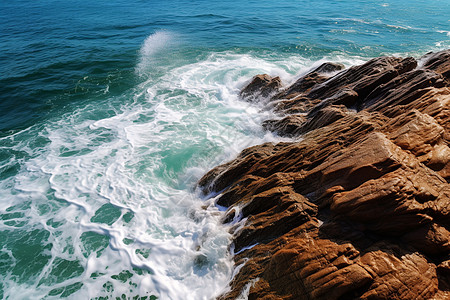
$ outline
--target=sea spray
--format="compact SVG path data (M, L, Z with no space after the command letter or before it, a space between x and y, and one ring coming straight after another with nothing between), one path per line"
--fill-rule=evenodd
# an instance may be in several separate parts
M139 52L139 62L136 67L136 73L140 76L152 76L152 72L155 72L154 68L159 64L161 67L161 61L157 60L173 60L171 53L173 49L180 41L180 36L172 32L166 31L157 31L146 38Z
M11 135L1 138L2 150L11 155L3 162L3 168L13 167L8 176L4 176L0 182L2 197L0 230L1 234L2 292L4 297L34 299L67 297L76 299L83 298L153 296L163 299L210 299L225 289L234 271L230 255L228 226L221 224L221 213L212 200L202 200L194 190L197 180L210 168L233 157L246 147L268 141L277 141L277 137L262 131L260 124L270 113L259 113L261 106L242 102L238 96L239 90L254 74L267 73L279 75L287 83L310 68L313 62L298 55L278 56L251 52L243 53L228 51L183 55L182 49L169 45L162 52L174 51L179 59L172 61L153 59L140 76L142 82L119 95L102 94L95 101ZM149 51L149 56L160 54Z

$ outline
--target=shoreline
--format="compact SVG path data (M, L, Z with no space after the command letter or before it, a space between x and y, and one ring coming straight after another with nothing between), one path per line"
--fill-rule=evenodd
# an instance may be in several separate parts
M382 57L345 69L339 64L325 63L302 77L288 87L283 87L280 79L265 74L256 76L240 93L244 101L261 102L280 117L264 122L262 127L283 137L303 138L289 142L263 144L243 150L237 158L211 170L198 183L205 194L218 194L216 204L228 208L222 222L232 224L234 262L240 269L230 283L230 290L218 299L237 299L240 295L253 299L442 299L450 296L450 130L450 49L434 53L428 53L418 61L413 58Z

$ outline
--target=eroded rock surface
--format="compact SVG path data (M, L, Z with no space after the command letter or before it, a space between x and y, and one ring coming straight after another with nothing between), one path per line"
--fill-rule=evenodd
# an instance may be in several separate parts
M240 268L226 293L219 299L235 299L249 286L248 299L450 299L450 80L450 50L428 54L418 62L412 58L381 57L336 73L343 67L333 64L327 64L307 74L288 87L282 88L280 80L267 75L257 76L242 92L242 96L253 101L269 96L270 106L281 118L267 121L262 126L280 135L293 137L292 142L259 145L244 150L235 160L212 170L198 182L205 194L218 193L217 204L228 208L223 222L230 223L234 238L235 264Z

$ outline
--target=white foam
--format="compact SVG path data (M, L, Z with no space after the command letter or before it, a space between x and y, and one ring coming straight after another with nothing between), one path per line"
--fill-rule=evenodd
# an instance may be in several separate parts
M261 278L256 278L251 280L250 280L244 287L240 295L235 299L238 300L244 300L248 299L248 298L250 291L251 287L255 287L254 286L260 279Z
M238 252L237 252L232 255L237 255L243 252L244 251L249 250L258 245L258 243L254 243L256 244L253 244L249 246L241 248Z
M261 130L261 122L271 115L267 112L260 112L261 107L238 100L238 92L253 75L264 73L279 76L287 84L311 68L312 62L299 56L291 55L276 57L253 53L239 54L228 51L213 53L202 59L185 59L172 66L152 58L171 45L174 35L167 32L157 32L147 38L143 45L137 71L145 78L140 85L118 97L104 99L47 123L44 128L34 128L3 139L15 151L26 149L32 157L19 162L22 167L17 175L0 182L1 213L9 206L29 202L31 208L17 209L24 212L24 216L17 219L27 221L26 228L45 230L50 233L48 240L53 245L49 254L51 258L32 284L19 284L11 277L5 276L5 296L14 299L16 294L31 299L43 299L51 290L82 282L83 286L68 298L85 299L105 296L116 297L154 294L161 299L210 299L222 292L235 272L228 248L230 241L229 228L221 224L222 211L213 206L203 209L203 205L213 205L213 199L203 202L193 189L200 177L213 166L233 158L246 147L280 139ZM81 274L54 284L38 284L39 278L46 279L53 270L52 261L58 258L79 262L84 270ZM106 237L109 242L101 254L95 252L87 253L81 237L87 232L93 232ZM116 214L117 220L108 224L94 222L99 209L105 205ZM48 143L39 148L25 145L38 135L44 136ZM348 65L361 59L335 56L324 59L342 62ZM126 271L133 276L123 282L113 277ZM0 220L0 230L12 228ZM99 119L94 117L106 111L110 114ZM125 216L131 212L134 218L127 221ZM160 76L149 76L153 72L159 72Z
M442 30L437 30L438 33L443 33L450 37L450 31Z
M146 73L152 65L154 63L155 55L163 50L166 50L176 42L174 33L167 31L157 31L151 35L147 37L140 49L140 60L136 68L136 72L140 75L142 75ZM166 52L165 55L169 55Z

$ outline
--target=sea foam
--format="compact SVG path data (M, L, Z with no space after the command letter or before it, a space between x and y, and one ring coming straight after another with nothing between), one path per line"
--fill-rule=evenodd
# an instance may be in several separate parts
M2 138L2 144L12 151L28 151L26 159L11 158L9 163L20 166L17 174L0 182L2 215L16 213L0 223L0 230L12 234L34 230L35 255L40 257L41 264L31 268L21 263L14 243L6 241L2 251L8 254L10 267L3 279L4 296L14 300L19 295L32 299L68 297L73 298L155 296L161 299L209 299L224 291L235 272L229 250L230 237L228 226L221 224L222 208L214 207L214 199L202 199L194 188L199 178L211 168L234 157L244 148L265 142L277 142L279 138L263 131L260 126L262 121L273 116L268 112L260 113L261 106L239 100L239 90L256 74L265 73L280 76L286 84L323 61L314 63L297 55L275 56L252 52L242 53L227 51L185 56L180 54L175 61L154 58L170 51L182 52L182 45L176 46L170 42L175 35L167 32L157 32L147 38L142 47L137 69L142 82L120 95L111 97L106 94L94 104L87 105L16 134ZM350 64L359 58L328 58Z

